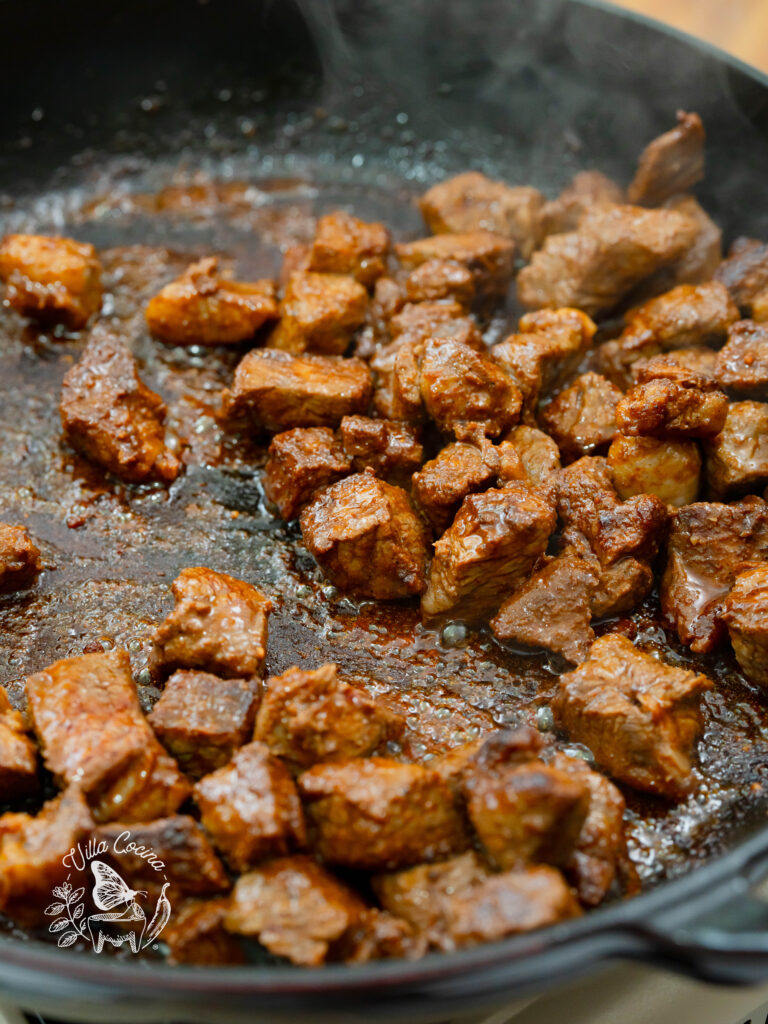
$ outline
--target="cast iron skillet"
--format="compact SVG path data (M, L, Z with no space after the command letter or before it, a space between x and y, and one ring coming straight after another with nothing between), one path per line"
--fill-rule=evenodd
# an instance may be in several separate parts
M381 186L389 175L424 180L472 165L555 192L581 166L596 166L625 180L643 142L668 127L675 106L700 112L709 130L708 177L700 198L730 238L740 231L768 238L768 80L714 51L608 7L551 0L356 0L336 4L305 0L303 13L289 3L234 0L135 0L131 4L15 2L0 0L6 94L0 107L0 192L32 196L54 177L62 187L80 182L95 189L101 160L118 158L127 178L133 166L155 160L166 168L181 160L226 171L229 162L271 159L299 173L309 158L333 179ZM768 910L750 891L768 870L768 831L763 813L733 839L732 849L686 875L626 903L616 904L546 931L414 963L394 962L304 970L275 966L223 969L173 968L73 954L13 937L0 937L0 996L46 1013L78 1020L346 1020L434 1020L507 1002L554 984L612 958L634 957L721 982L747 983L768 977Z

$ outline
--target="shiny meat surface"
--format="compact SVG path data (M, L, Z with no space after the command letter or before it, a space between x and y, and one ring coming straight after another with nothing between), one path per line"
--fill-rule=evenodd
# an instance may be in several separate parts
M697 114L678 111L676 126L652 141L641 154L635 176L628 189L629 202L656 207L672 196L685 192L700 181L704 177L705 161L704 149L705 133L701 119Z
M26 589L34 583L43 567L39 550L30 537L28 531L22 526L0 523L0 593L7 593Z
M714 375L721 387L741 397L768 398L768 324L759 324L752 321L741 321L730 326L728 340L718 354L714 369Z
M270 443L264 474L264 491L266 499L275 506L280 516L286 520L295 519L319 489L345 476L352 468L351 460L332 430L326 427L308 427L288 430L274 436Z
M723 620L727 625L736 658L747 677L762 688L768 685L768 564L762 564L748 569L737 576L724 604Z
M514 242L484 229L446 234L438 234L412 242L397 244L394 251L405 269L412 270L431 259L450 259L464 265L472 274L478 296L485 299L499 299L505 296L513 274L515 250Z
M365 287L370 287L385 273L387 256L390 246L389 232L383 223L367 223L342 210L322 217L318 220L315 235L309 254L309 269L318 272L352 276Z
M350 276L315 272L296 272L290 276L285 286L279 309L279 321L268 337L268 347L298 354L308 351L341 356L348 347L353 334L365 319L368 298L364 287Z
M616 419L616 409L623 396L621 391L607 379L595 373L590 372L579 377L542 410L539 419L541 424L557 444L565 461L572 461L585 455L600 454L606 451L617 430Z

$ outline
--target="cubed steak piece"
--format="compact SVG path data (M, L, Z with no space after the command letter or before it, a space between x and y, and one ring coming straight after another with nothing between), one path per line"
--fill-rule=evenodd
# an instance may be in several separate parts
M414 474L412 482L412 492L414 500L426 516L437 535L443 533L453 520L465 497L471 493L476 493L496 484L501 468L499 450L484 438L484 443L474 444L462 441L451 444L440 450L435 458L426 463L419 472Z
M141 709L131 674L129 655L123 649L100 654L90 654L58 661L26 680L26 689L30 716L47 767L61 785L76 783L89 803L96 821L105 822L117 819L136 822L173 814L190 793L189 784L179 771L175 760L167 754L154 735Z
M560 453L557 444L549 435L534 427L522 424L512 429L506 436L505 440L514 446L520 458L524 470L531 484L538 485L550 479L561 467Z
M358 919L333 947L333 957L348 963L365 963L375 960L398 958L412 960L423 956L427 950L427 941L423 935L418 935L411 924L385 911L374 908L367 908Z
M348 275L310 272L298 272L291 275L286 284L280 306L280 320L269 335L268 347L296 354L311 351L332 355L341 355L348 349L353 333L364 323L368 300L367 292L364 287Z
M274 859L237 879L225 920L225 927L232 933L255 938L274 955L283 957L298 965L317 966L328 958L332 946L360 921L367 908L360 896L307 856L294 856Z
M420 199L419 205L426 224L433 234L470 232L480 230L493 232L514 241L526 260L537 246L539 237L539 214L545 198L537 189L527 186L512 187L501 181L495 181L478 172L465 172L431 187Z
M689 348L675 349L649 357L645 357L633 363L631 368L632 382L637 383L641 376L672 368L684 368L700 376L716 380L715 373L718 354L715 350L702 346L694 346Z
M626 436L644 436L694 438L712 438L720 432L725 422L728 408L728 399L711 378L698 375L684 367L667 366L661 367L648 365L638 375L638 382L616 406L616 421L620 432Z
M464 306L455 301L429 301L409 302L390 319L389 326L389 334L393 342L397 341L401 343L418 341L423 342L433 338L463 342L472 348L483 350L484 346L482 335L476 323L472 317L465 315Z
M146 308L146 320L151 333L165 342L177 345L209 345L234 344L248 340L268 321L277 319L278 311L274 283L268 279L249 283L234 281L219 275L217 258L209 257L193 264L176 280L167 285L151 299Z
M156 480L171 482L180 472L180 462L166 446L163 425L167 408L159 395L147 388L139 376L136 360L123 341L105 329L96 327L80 359L65 375L59 407L65 440L78 452L118 477L130 482Z
M678 261L660 271L645 283L648 295L658 293L676 285L688 284L695 285L711 281L723 258L722 239L722 230L712 219L692 194L682 194L670 198L663 203L663 207L673 210L689 218L696 225L696 235L694 241Z
M289 245L283 252L283 257L278 278L278 287L283 290L292 275L297 272L305 272L309 270L311 250L311 245L299 243L300 244Z
M425 410L422 402L420 364L425 342L414 340L403 341L399 339L380 350L371 361L371 367L375 374L376 385L373 402L376 413L383 418L414 423L420 423L425 417Z
M490 616L528 575L545 550L556 523L555 513L547 495L525 485L511 485L503 489L494 489L466 498L451 526L435 544L427 590L422 599L422 612L426 619L462 619L477 621Z
M576 230L583 214L593 206L605 203L621 203L624 198L623 190L612 180L597 170L578 172L558 197L545 203L541 210L539 219L542 239L551 234L560 234Z
M263 480L265 497L274 505L282 518L288 520L296 519L301 511L312 499L317 490L340 479L352 470L352 462L332 430L326 427L292 428L273 437L269 446Z
M242 873L266 857L283 855L306 845L306 829L299 796L288 769L273 755L264 743L252 742L236 752L227 765L204 777L194 785L193 795L200 811L202 824L232 870Z
M254 426L276 432L294 427L325 426L335 427L345 415L366 412L372 393L372 376L367 366L362 360L308 354L297 356L277 350L253 350L245 356L236 369L232 390L225 390L223 398L225 413L234 418L244 415Z
M422 464L424 455L420 430L409 423L384 419L374 419L362 416L349 416L342 419L339 430L339 435L343 449L356 472L362 472L369 468L377 475L391 483L404 486L409 482L412 475Z
M269 678L257 719L254 737L264 743L294 770L303 770L316 763L342 760L370 754L387 741L397 739L405 727L403 718L385 708L365 692L339 679L336 665L326 664L315 670L303 670L294 666L281 675Z
M16 234L6 236L0 244L0 279L6 283L5 301L12 308L25 315L45 321L61 322L73 329L82 328L101 307L101 268L94 246L67 238Z
M673 799L682 799L693 789L692 758L694 745L702 729L701 696L714 685L706 676L669 665L638 649L624 635L608 634L595 641L585 662L571 672L561 676L553 708L559 723L570 739L588 745L599 765L616 779L640 790Z
M5 689L0 685L0 799L5 803L25 798L36 793L40 785L36 745L27 734L27 729L22 715L12 707Z
M706 470L709 496L716 500L731 499L765 486L768 482L768 403L745 401L731 403L721 432L705 444Z
M51 924L51 919L45 917L45 910L56 897L55 887L69 883L73 890L86 881L84 874L68 856L81 842L86 843L94 825L89 809L78 786L71 786L54 799L47 802L35 817L24 813L10 813L0 816L0 911L22 927L36 927Z
M749 320L743 320L733 324L728 333L728 339L724 347L718 353L714 372L717 382L724 388L742 397L750 397L758 399L768 399L768 323L759 323Z
M715 278L726 286L736 304L745 316L753 316L755 312L755 304L763 302L768 291L768 244L749 238L739 238L733 243L728 256L715 271Z
M315 850L326 863L362 870L384 870L400 868L421 862L438 860L464 850L468 843L465 827L451 790L436 772L420 765L403 763L379 757L357 758L314 766L299 777L298 785L308 815L314 826Z
M720 617L724 600L743 562L768 560L768 504L760 498L749 496L730 505L704 502L692 504L678 510L673 520L667 546L667 558L660 589L662 611L676 630L682 642L698 653L711 652L723 635L723 625Z
M739 319L739 312L724 285L716 280L698 285L681 285L631 310L627 317L627 323L618 342L624 350L640 358L657 352L704 345L717 345L725 338L729 330Z
M649 437L627 437L619 434L612 443L608 452L607 461L613 483L618 494L624 501L641 494L654 495L666 504L681 507L695 501L700 493L702 460L697 442L689 440L674 440Z
M385 273L391 238L387 229L381 222L365 222L343 211L337 211L321 217L318 221L314 240L311 247L309 259L309 270L326 273L351 275L366 288L370 287Z
M304 543L329 579L342 590L382 600L398 599L421 593L426 586L427 532L405 491L381 480L368 471L350 476L324 489L302 513L300 520Z
M641 154L635 176L628 189L629 202L650 206L657 206L673 196L687 191L704 177L705 157L704 153L705 131L699 114L677 111L677 126L653 140Z
M479 229L468 232L444 233L407 243L395 245L396 254L405 270L411 271L430 259L451 259L466 266L473 276L477 296L481 299L494 300L503 299L506 295L514 270L515 244L511 240L489 231Z
M200 966L225 965L237 965L245 962L244 951L237 937L225 931L224 924L230 903L226 898L212 899L188 899L179 904L174 904L172 917L162 933L162 941L169 949L168 962L172 964L188 964Z
M735 578L733 585L724 602L723 620L727 625L736 658L745 675L754 683L764 688L768 686L768 563L748 567Z
M43 568L40 552L23 526L0 523L0 593L8 593L25 589L32 585Z
M273 604L262 592L247 582L205 567L195 567L183 570L171 586L176 606L154 633L150 665L155 672L167 672L177 669L198 669L228 678L244 678L262 674L267 644L268 617Z
M472 274L465 265L454 260L431 259L412 270L405 282L405 296L409 303L434 302L444 300L453 300L467 310L470 306L475 294L475 283Z
M254 679L223 679L204 672L183 670L174 673L167 681L160 698L147 718L158 738L188 776L196 779L225 765L235 751L251 740L260 696L258 684Z
M606 378L590 372L577 377L571 386L560 392L558 396L542 410L539 418L542 425L555 441L567 462L587 455L601 453L606 450L616 432L616 408L623 397L622 392Z

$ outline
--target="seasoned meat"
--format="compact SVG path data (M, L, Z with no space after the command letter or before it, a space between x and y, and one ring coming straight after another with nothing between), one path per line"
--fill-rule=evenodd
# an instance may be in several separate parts
M433 302L447 299L452 300L467 308L471 305L475 292L475 284L473 276L467 266L454 260L429 259L417 267L409 274L405 282L405 295L409 303Z
M0 685L0 793L4 802L19 800L34 794L38 791L40 784L36 746L29 736L22 715L13 709L4 688Z
M712 438L723 429L728 409L728 398L710 378L702 377L683 367L657 367L646 367L638 376L638 382L616 406L616 419L620 432L626 436L644 436L692 438Z
M73 329L82 328L101 307L101 268L94 246L67 238L17 234L6 236L0 243L0 279L6 283L5 301L12 308L25 315L45 321L61 322Z
M236 369L232 390L226 390L223 397L225 413L233 417L245 416L256 426L274 432L300 426L336 426L345 415L366 412L372 393L372 378L368 368L362 360L309 354L297 356L282 351L257 349L247 353Z
M622 392L603 376L590 372L580 376L543 409L539 418L542 425L555 441L565 460L570 461L585 455L595 454L606 450L616 432L616 407L623 397Z
M768 399L768 324L760 324L746 320L733 324L729 329L727 342L717 355L714 373L718 383L724 388L736 393L742 397Z
M202 778L194 786L193 795L200 811L202 824L232 870L242 873L266 857L283 855L306 844L306 830L298 793L288 770L262 742L253 742L238 750L227 765Z
M362 690L339 680L336 665L328 664L309 671L294 667L267 681L266 690L257 719L254 737L268 745L271 751L295 770L303 770L317 763L343 760L370 754L387 741L396 739L403 731L405 723L401 716L388 710Z
M365 963L375 960L395 958L408 959L416 959L426 954L427 944L425 937L417 934L414 929L408 922L389 913L375 908L367 908L358 919L333 946L332 952L333 958L349 963Z
M468 495L452 525L435 544L427 591L422 598L422 613L427 618L480 620L493 614L505 599L529 574L544 551L555 526L555 514L550 502L540 491L522 485L490 490L478 495Z
M650 594L654 581L653 572L647 562L629 556L623 557L609 565L602 565L597 558L591 564L598 577L598 585L591 598L592 615L597 618L607 617L630 612ZM583 557L587 554L582 551L578 551Z
M321 217L318 221L315 237L311 248L309 270L326 273L351 275L365 287L371 287L386 271L386 263L390 245L389 233L386 227L378 222L367 223L342 210Z
M523 305L530 308L575 306L591 316L610 310L637 284L657 270L678 260L695 239L697 230L695 222L672 210L646 210L639 207L607 204L595 207L584 216L577 231L548 237L543 246L518 276L518 296Z
M359 896L313 860L305 855L272 860L238 879L226 914L225 925L230 932L255 938L274 955L284 957L296 964L315 966L325 962L331 945L357 924L367 909Z
M716 364L718 353L711 348L700 346L672 350L647 358L643 358L632 364L631 370L633 382L637 382L640 378L649 379L657 372L667 370L675 367L687 369L694 374L715 380Z
M169 950L168 962L172 964L188 964L203 966L241 964L245 962L244 952L237 938L225 930L224 923L230 902L224 898L202 900L185 900L180 905L174 904L172 917L162 933L162 940Z
M521 424L512 429L506 436L506 440L514 446L520 458L524 470L530 482L534 485L539 485L550 479L561 467L559 449L555 441L547 434L537 428Z
M278 317L278 309L273 282L268 280L246 283L233 281L219 275L217 258L206 258L190 266L181 277L167 285L151 299L146 308L146 320L152 334L164 341L180 345L212 345L237 343L250 339L263 324Z
M268 347L296 354L311 351L332 355L342 355L348 347L353 334L364 322L368 301L366 289L351 277L343 274L296 272L290 276L285 286L279 312L280 320L269 336Z
M383 600L398 599L423 592L426 584L427 540L426 529L415 511L407 493L367 472L352 475L324 489L302 513L300 520L304 543L330 580L342 590Z
M461 233L479 230L489 231L514 240L522 256L527 259L537 246L539 237L539 214L544 201L542 194L537 189L526 186L511 187L503 182L491 180L479 172L465 172L433 186L420 198L419 205L427 227L434 235L449 232Z
M637 307L628 315L627 324L619 341L625 351L637 354L638 358L659 351L711 344L719 344L739 317L738 309L723 284L715 280L699 285L681 285Z
M762 687L768 686L768 563L748 568L737 576L724 602L722 618L727 625L734 651L740 667L749 680Z
M588 746L601 766L616 779L641 790L676 799L684 797L692 788L691 761L694 744L702 729L700 710L701 695L713 686L706 676L666 664L638 649L624 635L608 634L595 641L586 661L573 671L561 676L553 708L561 726L571 739Z
M394 246L396 254L405 269L411 271L429 259L451 259L464 265L471 271L475 284L476 295L483 299L501 299L505 297L514 271L515 243L510 240L492 232L478 229L467 232L437 234L427 238Z
M678 510L673 520L667 548L667 559L660 590L662 611L676 629L682 642L688 644L694 652L703 653L712 650L724 634L720 616L723 601L734 581L740 563L752 560L761 561L768 559L768 504L760 498L751 496L729 505L703 502L692 504Z
M388 329L389 321L402 309L406 302L406 292L404 286L396 279L389 277L381 277L376 282L368 309L368 318L377 335L385 335ZM421 302L422 300L411 299L412 302Z
M681 507L695 501L700 492L702 460L699 448L695 441L663 439L652 437L629 437L619 434L613 441L608 452L607 461L613 483L618 495L624 500L643 494L654 495L666 504Z
M85 882L84 873L78 871L75 865L66 861L67 856L81 842L86 842L93 828L93 821L84 797L77 786L71 786L61 794L45 804L36 816L19 813L10 813L0 816L0 911L22 927L37 927L53 923L44 916L45 909L50 906L54 887L69 883L73 890Z
M705 158L704 153L705 133L701 118L697 114L678 111L676 127L654 139L641 154L635 176L628 189L629 202L650 206L658 206L670 197L688 190L703 178Z
M293 273L305 272L310 270L311 244L293 244L284 250L278 282L280 290L284 289Z
M169 482L175 479L181 469L179 460L166 448L163 423L167 409L160 396L147 388L140 378L136 361L122 340L103 328L93 330L79 361L64 376L60 405L60 412L65 440L80 453L115 475L132 483L154 479Z
M412 492L414 500L427 517L436 535L442 534L452 522L465 497L471 493L476 493L496 484L501 466L498 449L485 439L485 443L474 444L461 441L446 446L418 472L413 475Z
M153 734L142 712L131 675L129 655L123 649L101 654L90 654L58 661L26 680L26 691L33 728L40 742L45 764L60 784L77 784L87 800L97 821L143 821L174 813L189 794L189 786L174 761L164 750Z
M196 779L225 765L235 751L251 740L260 696L255 680L225 679L200 671L177 671L168 679L161 695L148 717L153 730L165 747L175 758L184 772Z
M32 585L43 568L40 552L23 526L0 523L0 593L9 593L25 589Z
M545 648L560 654L575 665L585 658L593 640L591 599L597 585L596 573L587 562L571 551L566 551L546 564L527 579L505 601L490 624L494 634L501 640L526 647Z
M263 480L265 497L274 505L282 518L288 520L295 519L319 489L340 479L352 470L352 461L331 429L326 427L300 427L277 434L273 437L269 446Z
M728 256L715 271L715 278L726 286L736 304L744 316L752 316L754 303L760 301L768 290L768 244L750 238L739 238L733 243Z
M406 764L380 757L346 759L332 764L315 765L299 777L298 786L308 814L314 826L316 851L325 862L349 868L375 871L401 868L424 861L438 860L465 849L468 842L462 818L457 809L452 791L433 770L414 764Z
M548 201L542 208L539 219L542 239L551 234L560 234L576 230L583 214L593 206L604 203L621 203L624 198L622 189L612 180L597 170L579 172L556 199Z
M425 414L421 393L420 361L425 343L415 340L397 341L381 349L371 362L371 367L375 371L376 387L373 400L375 410L381 418L417 423L424 419Z
M433 338L462 342L478 350L484 350L482 335L473 319L465 314L464 307L455 301L421 301L406 303L389 321L389 333L392 340L402 344L406 342L424 342Z
M271 601L251 584L205 567L183 569L171 587L176 604L173 610L155 632L151 664L155 671L168 671L180 668L198 669L226 677L248 677L261 674L266 651L268 616L272 608Z
M749 401L730 403L722 431L705 445L706 471L709 496L716 500L730 499L765 486L768 482L768 404Z
M351 461L354 471L361 472L370 468L379 476L391 483L405 486L413 474L422 464L424 455L420 432L417 428L405 422L370 418L362 416L347 416L342 419L339 430L339 435L344 452Z
M661 205L683 215L696 225L697 232L693 243L675 263L663 269L647 281L643 287L649 288L648 294L658 294L678 284L701 284L711 281L723 258L722 239L722 230L710 217L693 195L685 194L671 197Z

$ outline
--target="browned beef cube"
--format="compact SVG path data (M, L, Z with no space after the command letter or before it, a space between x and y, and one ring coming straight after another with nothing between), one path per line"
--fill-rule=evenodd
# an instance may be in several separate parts
M22 715L13 709L4 688L0 686L0 792L3 802L24 798L37 792L40 782L38 773L37 752L35 745L29 736Z
M610 310L637 284L660 268L678 260L696 238L697 227L693 221L672 210L646 210L639 207L608 204L596 207L584 216L577 231L559 235L551 235L518 276L518 295L523 305L530 308L575 306L592 316Z
M676 127L654 139L645 149L640 158L636 174L628 190L629 202L650 206L657 206L672 196L686 191L704 177L704 152L705 132L701 119L697 114L678 111Z
M756 296L752 304L752 317L757 322L763 323L768 322L768 287Z
M270 348L279 349L295 354L311 351L332 355L342 355L348 347L353 334L364 322L368 301L365 288L348 275L308 272L296 272L288 279L280 306L280 319L267 341Z
M450 259L465 265L472 273L477 297L487 299L501 299L505 297L514 271L515 243L510 240L492 232L478 229L469 232L439 234L412 242L395 245L396 253L405 269L410 271L430 259Z
M727 342L718 354L715 369L715 377L721 386L742 396L764 399L768 399L768 324L761 324L747 320L733 324L729 330Z
M715 279L723 283L728 289L734 301L745 316L751 316L753 312L753 303L768 291L768 244L750 238L740 238L733 243L728 257L715 272Z
M254 937L273 954L284 957L296 964L314 966L324 963L329 954L329 948L359 922L366 909L365 905L358 895L309 857L296 856L273 860L237 880L225 921L229 932Z
M663 612L675 627L681 640L699 654L712 650L724 633L720 619L723 601L734 581L740 562L768 560L768 504L760 498L750 496L730 505L702 502L689 505L677 511L672 525L667 548L667 560L661 583L661 602Z
M659 437L708 438L716 436L723 428L728 410L728 397L717 388L711 378L703 377L683 367L646 367L638 376L638 382L616 406L616 421L621 432L628 436L655 436Z
M249 283L238 282L219 276L217 258L207 258L190 266L180 278L164 287L148 304L146 310L147 323L152 334L166 342L182 345L212 345L237 343L249 339L266 321L277 319L278 309L273 281L265 280Z
M395 958L400 959L417 959L427 952L427 942L425 937L417 934L410 923L387 912L368 907L333 947L333 958L349 963L365 963L375 960Z
M645 284L647 288L653 287L657 294L679 284L701 284L711 281L723 258L722 241L722 230L707 213L692 194L677 195L664 202L663 206L687 217L696 225L696 237L691 245L677 262L662 270Z
M587 562L569 550L550 561L532 575L506 599L490 624L494 634L501 640L532 648L546 648L562 655L576 665L585 658L595 635L590 625L592 616L591 599L597 585L596 574Z
M511 187L500 181L495 181L478 172L466 172L435 185L421 197L419 205L428 229L435 234L450 232L458 233L485 230L514 240L524 258L528 258L537 246L540 232L538 218L544 200L542 194L534 188L527 186Z
M582 216L589 208L602 203L621 203L624 197L622 189L613 181L597 170L579 172L556 199L547 202L541 210L540 221L542 238L552 234L559 234L576 230Z
M85 843L93 827L93 818L78 786L71 786L56 798L46 803L36 816L12 813L0 816L0 911L22 926L33 927L53 923L43 913L58 896L54 888L69 883L69 893L85 882L84 872L78 871L74 863L67 861L67 856L81 842Z
M60 321L74 329L82 328L101 306L101 268L94 246L67 238L17 234L6 236L0 244L0 279L6 283L6 301L11 307L28 316L50 321Z
M366 411L372 392L372 378L368 368L362 360L309 354L298 356L275 350L253 350L246 355L237 367L232 390L224 392L224 409L232 417L246 415L254 425L270 431L278 431L298 426L336 426L343 416Z
M311 244L294 244L285 249L278 280L279 289L284 289L293 273L310 271Z
M675 349L647 358L643 358L633 363L631 367L632 380L635 384L641 377L649 379L646 375L676 367L687 369L693 373L706 378L716 379L716 366L718 354L715 350L702 346L695 346L688 348Z
M736 658L745 675L754 683L764 688L768 685L768 563L747 568L736 577L733 585L724 602L723 620L727 625Z
M377 222L367 223L343 211L337 211L319 218L310 257L310 270L327 273L351 275L365 287L371 287L386 271L386 262L390 244L389 232L383 224Z
M39 550L31 539L24 526L0 523L0 593L7 593L25 589L33 584L43 567Z
M201 966L241 964L245 962L244 952L237 938L225 931L224 924L229 907L229 900L221 898L204 900L185 900L180 905L174 904L172 917L162 934L162 941L169 949L168 962L172 964L191 964Z
M432 259L423 263L410 273L405 282L405 294L410 303L432 302L449 299L466 308L470 306L475 294L475 283L471 272L465 265L454 260Z
M627 353L636 353L638 358L656 351L719 343L724 339L730 328L738 319L738 310L724 285L715 280L699 285L680 285L632 310L620 339L621 346Z
M619 496L624 500L643 494L653 494L666 504L681 507L696 500L700 491L702 461L699 448L695 441L663 439L651 437L628 437L619 434L612 443L608 452L607 461L613 483Z
M599 577L597 587L592 595L591 602L592 616L599 618L617 615L632 611L651 591L654 581L653 572L647 562L628 556L608 565L601 564L596 557L589 563ZM589 554L579 549L579 554L587 560Z
M267 500L276 506L281 518L288 520L295 519L305 505L309 503L317 490L341 478L351 471L352 463L341 443L330 428L324 427L292 428L273 437L268 450L268 457L264 472L264 492Z
M616 432L616 408L623 396L621 391L605 378L592 372L580 376L543 409L540 418L542 425L555 440L564 458L569 461L588 455L605 451Z
M174 609L155 632L153 652L151 662L153 669L167 671L179 668L198 669L226 677L248 677L261 674L266 653L268 616L272 608L271 601L251 584L205 567L183 569L171 587L176 604Z
M379 416L388 419L418 423L424 418L425 414L421 393L421 382L420 363L424 346L423 341L409 340L402 343L399 339L378 352L372 361L371 366L376 375L376 389L373 402L375 409Z
M122 340L103 329L95 329L79 360L64 376L60 405L60 414L66 441L81 454L122 479L133 482L155 479L171 482L178 474L181 462L166 448L163 424L167 408L159 395L146 387L139 376L136 361Z
M392 600L421 593L426 585L427 539L426 529L415 511L407 493L367 472L353 475L324 489L303 512L300 520L304 543L330 580L342 590L382 600Z
M709 495L718 501L738 497L768 484L768 404L749 401L730 403L722 431L705 445L707 483Z
M404 720L371 698L366 692L339 679L335 664L326 664L318 669L308 671L295 667L278 676L269 679L256 723L255 738L267 744L272 752L281 758L293 769L302 770L316 763L342 760L370 754L388 740L397 738L404 730Z
M143 821L174 813L189 794L189 785L155 737L141 709L131 674L129 656L123 649L101 654L90 654L58 661L26 680L26 690L30 715L47 766L61 784L77 783L99 822L114 820Z
M351 868L366 870L396 869L425 861L439 860L467 848L467 836L451 790L434 771L416 764L406 764L380 757L350 759L330 764L317 765L300 776L298 784L308 814L314 825L316 850L325 862Z
M389 277L381 277L376 282L368 311L369 322L372 324L377 337L387 334L389 321L402 309L406 302L406 294L404 286L396 279Z
M195 784L193 794L200 811L203 825L231 868L237 872L244 872L265 857L283 855L306 844L306 830L298 793L288 770L262 742L252 742L236 752L229 764L204 777Z
M407 303L389 321L389 333L393 341L404 342L424 342L431 339L451 340L464 343L481 351L485 349L482 335L473 319L465 313L464 307L456 301L421 301Z
M403 486L423 463L423 447L421 443L419 429L405 422L371 418L360 416L347 416L342 420L339 431L342 446L355 471L360 472L370 468L379 476L393 483Z
M258 685L254 680L224 679L200 671L177 671L167 681L160 698L148 717L154 732L186 773L193 778L198 778L226 764L236 750L246 744L252 736L259 699Z
M436 534L442 534L453 520L465 497L471 493L476 493L496 484L500 469L499 450L484 438L485 442L478 445L465 442L456 442L445 447L417 473L413 477L412 491L414 500L427 517Z
M530 572L545 550L556 521L554 511L546 495L523 484L467 496L452 525L434 545L435 554L431 565L428 588L422 599L422 613L427 618L480 620L493 614L503 601Z
M537 428L521 424L511 430L506 439L509 443L513 444L519 455L524 469L530 482L535 485L542 484L561 468L559 448L553 439Z
M588 746L601 766L615 778L641 790L676 799L684 797L692 788L691 761L694 744L702 729L700 706L701 696L714 685L703 675L669 665L638 649L624 635L608 634L594 642L587 660L570 673L561 676L554 708L560 724L571 739Z

